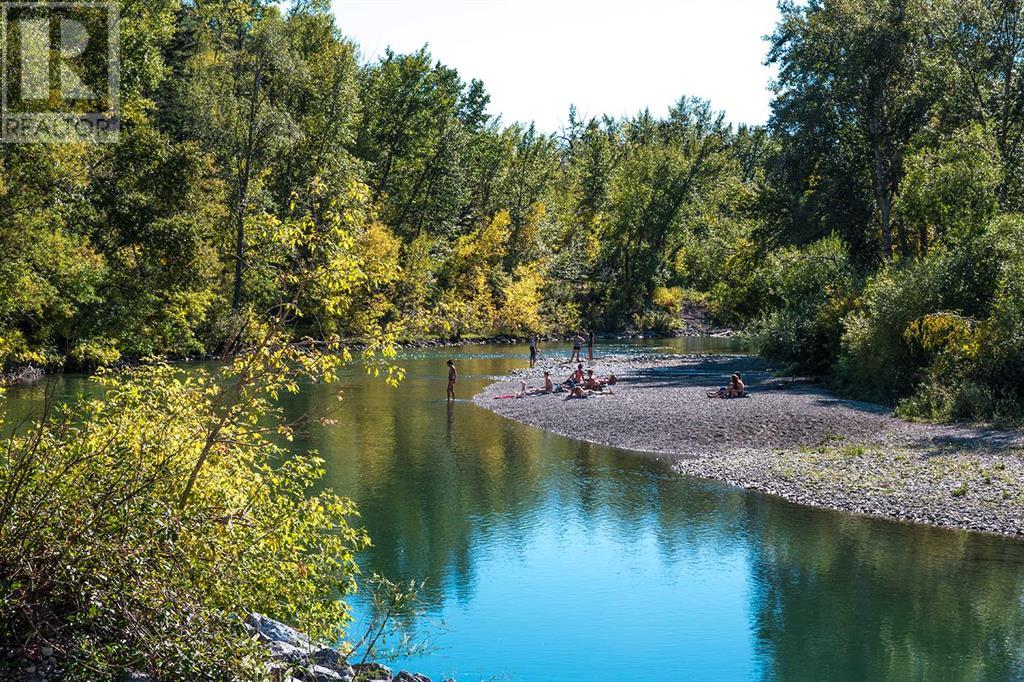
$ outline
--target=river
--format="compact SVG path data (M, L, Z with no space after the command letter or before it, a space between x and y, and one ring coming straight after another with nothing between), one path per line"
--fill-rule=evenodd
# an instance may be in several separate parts
M375 546L359 558L364 572L426 582L416 629L431 645L430 653L401 659L396 666L463 681L576 682L595 680L1024 680L1024 543L1003 538L896 523L801 507L772 497L673 474L669 463L651 457L572 441L508 421L473 404L470 399L496 376L525 364L526 347L501 345L404 352L398 361L409 373L398 390L355 370L345 374L345 404L333 425L315 428L294 447L318 449L329 465L325 484L356 501ZM730 341L679 339L598 350L735 351ZM460 371L459 402L445 402L446 358L454 358ZM287 410L296 414L316 406L325 395L313 387L288 400ZM13 391L7 409L22 413L38 396L38 388ZM66 395L83 390L83 379L68 376L59 389ZM356 599L357 630L365 620L366 602Z

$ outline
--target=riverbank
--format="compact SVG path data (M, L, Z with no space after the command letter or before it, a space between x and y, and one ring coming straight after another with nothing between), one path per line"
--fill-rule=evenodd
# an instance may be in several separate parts
M779 496L801 504L939 526L1024 537L1024 432L970 427L910 423L896 418L882 406L837 398L820 387L798 380L774 378L771 366L756 358L745 356L648 356L601 358L593 365L597 375L615 374L620 380L614 394L567 401L564 394L516 399L493 399L518 392L521 380L537 387L544 369L550 369L557 382L572 371L568 363L552 363L502 377L474 399L480 405L505 417L575 439L670 457L677 471ZM752 397L734 400L708 399L706 392L724 384L731 372L742 371Z

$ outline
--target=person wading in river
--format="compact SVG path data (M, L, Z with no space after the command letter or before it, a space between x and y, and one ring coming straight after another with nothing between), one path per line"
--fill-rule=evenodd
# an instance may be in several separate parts
M589 330L587 338L588 360L592 365L594 359L595 335L593 330Z
M456 400L455 391L455 387L457 382L458 376L453 360L447 360L448 372L447 400Z
M581 361L580 355L584 339L578 331L573 338L573 350L570 358L570 362L577 362Z
M530 353L530 369L534 368L537 360L537 337L534 333L530 337L530 343L529 347Z

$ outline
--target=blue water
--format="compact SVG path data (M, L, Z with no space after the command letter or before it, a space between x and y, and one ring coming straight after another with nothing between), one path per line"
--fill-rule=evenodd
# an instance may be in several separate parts
M430 648L429 654L401 657L392 665L465 682L512 680L519 682L576 682L598 680L1024 680L1024 544L1007 539L889 522L800 507L774 498L673 474L668 461L576 442L502 419L468 400L497 376L525 364L526 347L481 346L407 353L399 359L409 374L398 390L355 370L345 376L345 402L336 424L315 430L295 447L318 449L329 463L325 484L356 501L375 546L359 558L364 574L381 573L393 579L425 581L418 608L403 618ZM647 351L737 351L732 341L680 341L640 343ZM460 402L445 402L446 358L454 357L460 370ZM312 387L286 406L299 414L323 397ZM367 624L367 600L355 599L354 636ZM634 344L599 351L637 350Z

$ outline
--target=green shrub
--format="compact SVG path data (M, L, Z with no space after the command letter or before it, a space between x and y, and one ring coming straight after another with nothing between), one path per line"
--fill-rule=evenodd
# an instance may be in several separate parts
M756 273L764 288L768 311L753 326L753 340L759 352L770 359L787 362L796 371L817 374L827 374L838 352L843 331L842 321L853 299L856 279L848 258L846 246L837 237L829 237L814 243L803 249L789 248L770 253L765 265Z
M994 220L977 240L958 240L954 245L938 245L923 259L897 264L877 274L868 283L857 310L846 319L842 354L836 375L841 386L862 397L899 403L899 414L909 418L943 421L966 419L979 420L1013 420L1020 414L1021 386L1024 376L1021 331L1024 320L1024 289L1021 285L1024 261L1019 244L1024 236L1024 223L1012 216Z
M184 374L164 364L99 377L101 396L49 414L25 433L7 439L0 460L0 636L7 642L48 643L65 656L69 679L113 679L128 670L144 671L163 679L258 679L264 675L263 658L241 625L248 612L259 611L296 624L317 637L336 639L349 616L341 597L354 589L354 553L366 546L366 535L348 526L354 505L330 492L308 493L321 475L321 462L311 455L289 457L271 438L289 433L275 426L270 400L277 391L295 389L290 366L320 362L292 356L293 351L265 346L212 375L200 370Z
M841 355L835 375L841 386L861 397L888 402L910 395L923 377L922 372L934 363L942 349L924 347L920 335L908 334L909 329L931 315L942 313L965 319L972 324L987 317L1002 264L1002 254L989 234L982 238L954 246L936 245L923 259L898 262L880 271L869 280L856 308L845 321Z

